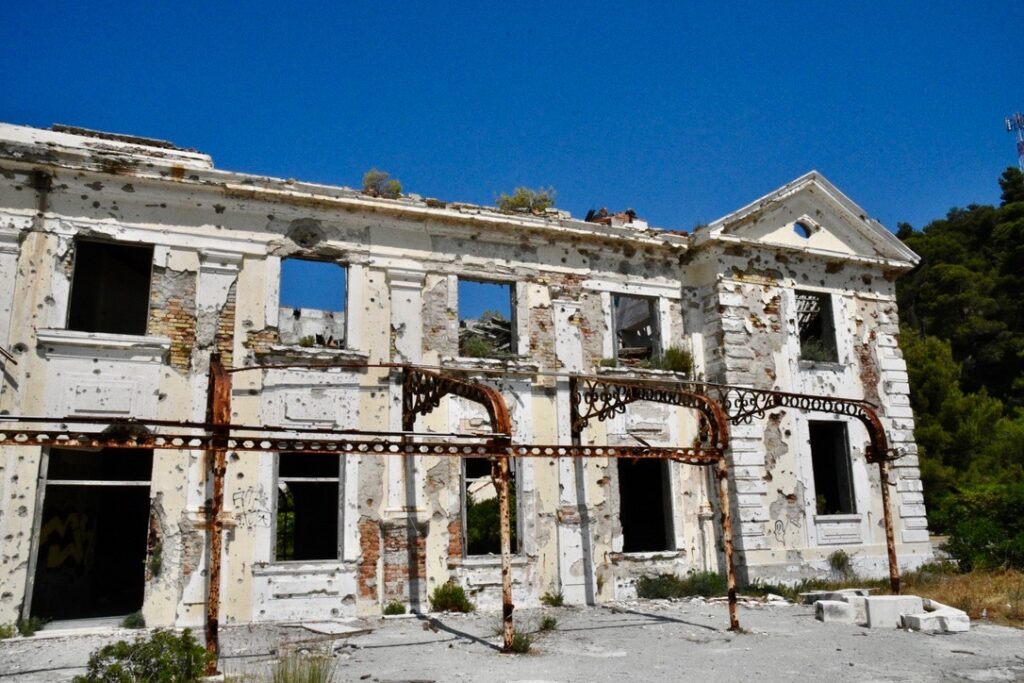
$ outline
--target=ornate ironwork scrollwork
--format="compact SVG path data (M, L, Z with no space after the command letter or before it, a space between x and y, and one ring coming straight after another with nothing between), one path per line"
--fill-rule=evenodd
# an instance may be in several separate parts
M492 431L496 436L511 436L511 419L501 394L491 387L459 379L443 374L419 368L405 367L403 382L403 430L412 431L416 415L426 415L439 406L442 398L450 394L481 404L487 411L491 423Z

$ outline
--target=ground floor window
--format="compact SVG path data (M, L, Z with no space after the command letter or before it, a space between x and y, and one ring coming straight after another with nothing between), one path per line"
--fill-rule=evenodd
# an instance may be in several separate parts
M339 532L342 512L341 485L342 460L337 455L282 453L278 457L277 490L275 524L275 560L283 561L333 560L341 556L341 544Z
M491 475L492 469L492 460L485 458L463 458L462 462L463 470L463 483L465 554L470 556L501 554L499 504L497 486ZM516 488L516 462L513 458L510 462L510 478L509 485L510 499L511 553L519 553L518 514Z
M39 522L31 600L31 615L51 619L70 619L125 615L140 609L143 601L150 506L150 483L152 468L152 450L143 449L70 450L53 448L44 458L41 475L43 503Z
M620 520L623 536L623 552L651 552L674 550L674 543L671 511L672 511L668 465L668 461L653 459L632 459L617 458L620 504Z
M846 425L842 422L809 422L810 446L815 487L816 513L821 515L842 514L851 514L856 512Z

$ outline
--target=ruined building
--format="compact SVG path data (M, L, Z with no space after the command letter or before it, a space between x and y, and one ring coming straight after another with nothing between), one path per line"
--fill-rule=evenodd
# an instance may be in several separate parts
M650 228L631 212L581 221L555 209L536 216L417 197L373 198L354 190L217 170L209 156L156 141L60 127L46 130L0 125L0 343L3 359L0 428L0 624L30 615L61 619L122 615L141 609L149 625L202 625L211 592L222 623L376 614L391 600L422 609L432 588L454 580L483 608L501 605L499 507L491 460L457 445L491 438L495 415L471 393L436 388L491 387L511 418L510 443L543 446L510 450L510 581L516 605L535 605L545 593L562 593L568 603L597 603L633 596L639 575L725 569L720 490L713 471L682 458L604 457L617 454L706 453L709 425L680 396L712 396L730 418L726 486L739 582L826 575L831 553L842 548L862 575L886 574L885 488L897 560L904 570L930 558L905 368L899 348L894 281L919 259L817 172L806 175L689 235ZM883 467L873 467L864 413L871 405L888 440ZM253 438L224 437L220 473L212 478L207 449L232 428L249 425ZM210 358L232 379L218 423ZM215 586L209 586L212 547L221 547ZM654 390L615 405L611 399L646 386ZM813 397L848 398L837 405Z

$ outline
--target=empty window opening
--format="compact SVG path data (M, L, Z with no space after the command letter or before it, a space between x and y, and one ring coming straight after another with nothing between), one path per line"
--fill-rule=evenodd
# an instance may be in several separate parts
M278 471L275 528L275 560L283 561L331 560L340 557L339 536L341 507L340 492L340 457L330 455L283 453L278 456Z
M512 283L486 282L460 279L458 283L459 333L459 355L466 357L499 358L513 356L514 352L514 291Z
M67 329L89 332L142 335L146 334L150 295L150 286L154 247L104 242L76 241Z
M800 346L800 359L810 361L833 362L838 361L834 320L830 295L825 293L796 291L797 312Z
M793 224L793 231L799 236L805 239L809 238L813 232L809 226L802 222L799 221Z
M346 328L347 269L339 263L293 258L286 258L281 261L279 332L283 344L310 347L343 348L345 344Z
M852 480L846 424L841 422L809 422L810 443L815 489L816 513L820 515L849 514L856 513L856 508Z
M660 353L657 342L658 330L658 319L656 302L654 299L621 295L613 295L613 320L615 332L615 342L616 360L623 365L637 364L654 359Z
M140 449L115 449L96 451L50 449L44 466L42 514L39 521L36 561L30 614L47 619L75 619L125 615L140 610L143 601L149 527L152 451Z
M491 476L491 460L484 458L463 458L463 483L465 554L471 556L478 555L501 554L499 501L496 483ZM511 553L519 553L519 543L515 467L516 460L510 460L509 496L511 539Z
M617 464L620 504L620 519L623 536L623 552L648 552L665 551L675 549L671 519L671 500L667 461L643 458L634 460L619 458Z

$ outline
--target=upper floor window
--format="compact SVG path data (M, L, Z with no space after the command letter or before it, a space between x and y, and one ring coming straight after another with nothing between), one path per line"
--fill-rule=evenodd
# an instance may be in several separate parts
M830 294L825 293L802 291L797 290L796 297L797 319L799 334L801 360L828 362L838 362L834 319Z
M627 364L631 361L649 361L659 357L657 303L655 299L615 294L613 298L613 328L615 332L615 358L621 364Z
M515 356L515 313L514 290L512 283L486 282L459 278L458 284L459 355L464 357L493 358Z
M810 444L816 501L816 513L821 515L842 514L851 514L856 512L846 425L842 422L811 421L809 425Z
M150 289L153 255L153 246L79 240L76 244L67 326L71 330L118 334L146 335L150 298Z
M345 348L346 333L347 269L338 263L295 258L286 258L281 261L279 331L282 344L312 347Z

